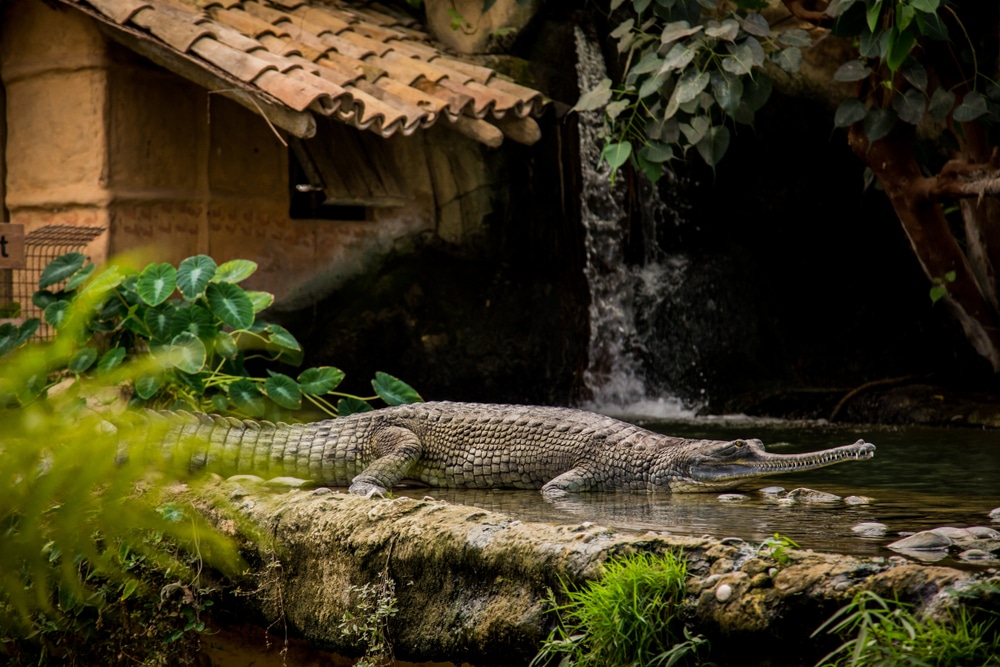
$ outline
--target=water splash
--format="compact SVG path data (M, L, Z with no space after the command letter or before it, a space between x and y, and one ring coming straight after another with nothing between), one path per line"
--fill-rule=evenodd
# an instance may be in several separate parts
M591 292L590 318L589 365L583 377L592 394L587 408L613 414L663 418L693 416L692 407L674 395L649 396L643 360L645 354L644 335L637 327L639 309L647 313L682 284L689 263L681 256L662 256L653 243L647 244L645 261L631 267L624 257L629 218L623 204L625 192L623 184L610 185L610 167L599 159L604 129L602 112L581 112L578 121L581 169L581 217L586 233L586 265L584 270ZM578 84L581 92L594 89L608 74L600 47L577 26L575 32ZM649 194L646 224L652 225L665 214L666 207L653 188ZM655 239L655 230L646 230L647 239Z

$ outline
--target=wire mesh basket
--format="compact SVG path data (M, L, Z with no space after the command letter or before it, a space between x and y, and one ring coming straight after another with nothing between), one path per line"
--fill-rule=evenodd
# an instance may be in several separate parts
M70 252L80 252L92 241L104 232L104 228L61 225L49 225L30 232L24 238L25 260L24 268L1 271L8 275L0 275L0 307L7 306L7 310L13 310L9 307L15 303L20 304L20 312L15 317L22 319L37 317L43 321L34 338L49 339L54 335L54 331L45 323L42 311L32 303L32 296L38 288L38 284L42 271L53 259Z

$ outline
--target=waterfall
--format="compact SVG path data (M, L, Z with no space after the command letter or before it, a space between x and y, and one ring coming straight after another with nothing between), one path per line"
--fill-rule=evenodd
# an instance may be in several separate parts
M590 324L589 363L584 379L593 396L587 407L604 412L657 417L691 416L693 411L672 394L650 396L647 370L644 366L645 338L653 332L648 322L640 329L643 313L651 312L657 303L672 294L683 282L688 262L682 256L666 256L655 247L655 229L648 230L645 257L638 265L628 265L625 255L628 223L622 183L610 184L610 167L600 161L603 126L602 111L581 112L578 119L581 171L581 219L585 229L586 263L584 271L590 288L591 302L589 312ZM577 26L575 30L578 86L581 92L595 88L608 74L600 48ZM667 211L654 186L644 199L648 207L645 226L653 226Z

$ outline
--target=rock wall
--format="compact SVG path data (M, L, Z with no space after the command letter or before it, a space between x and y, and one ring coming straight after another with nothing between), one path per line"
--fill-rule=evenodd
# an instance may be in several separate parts
M399 612L388 624L395 655L402 659L466 662L479 666L528 664L554 622L545 600L563 581L577 586L597 576L605 559L639 551L683 550L689 568L688 595L682 612L694 628L714 641L711 659L721 665L812 664L833 647L828 637L809 638L811 633L858 590L865 589L939 611L954 603L946 588L966 589L983 576L948 568L911 564L900 558L861 558L788 550L780 562L741 540L680 537L663 533L627 534L590 524L560 525L516 521L505 515L428 499L368 500L323 488L277 493L247 481L220 483L222 490L238 503L241 512L275 540L274 551L251 551L256 566L242 588L254 592L228 603L216 619L245 622L250 614L259 624L305 640L314 647L356 656L361 648L342 638L338 624L352 604L350 587L378 583L385 575L394 582ZM219 525L231 528L234 523L216 510L209 510ZM992 599L981 603L1000 607L994 571Z

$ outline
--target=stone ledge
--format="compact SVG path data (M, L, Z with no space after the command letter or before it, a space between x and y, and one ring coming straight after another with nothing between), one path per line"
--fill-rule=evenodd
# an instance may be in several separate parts
M370 500L323 488L275 493L253 484L233 495L248 518L276 540L281 567L267 567L275 555L251 551L249 558L262 564L242 587L253 591L235 603L255 615L262 625L283 628L317 648L350 655L360 651L340 637L339 623L350 602L349 587L378 582L384 571L394 580L399 611L389 626L396 656L405 660L437 660L481 666L528 664L555 621L546 611L545 598L562 580L578 586L597 575L605 559L638 551L684 550L689 565L689 596L683 612L694 629L714 639L712 659L724 665L728 650L744 665L762 664L778 655L815 661L832 647L824 638L810 639L812 631L863 587L935 610L955 603L946 588L966 588L989 574L907 563L904 558L863 558L789 550L784 564L777 563L754 546L735 539L693 538L660 533L632 534L589 524L561 525L517 521L505 515L429 499ZM232 528L234 523L209 509L219 526ZM232 494L233 482L219 482L222 493ZM996 592L985 604L1000 607Z

